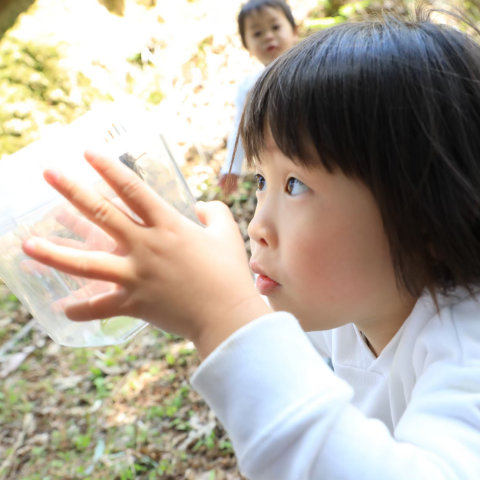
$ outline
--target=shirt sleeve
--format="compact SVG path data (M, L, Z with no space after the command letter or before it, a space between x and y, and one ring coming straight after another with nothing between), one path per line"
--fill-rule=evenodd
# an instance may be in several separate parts
M350 386L335 376L318 353L294 317L284 312L277 312L257 319L236 332L208 356L192 378L193 387L203 396L225 427L232 441L242 473L252 480L304 480L324 478L331 480L384 480L467 479L480 478L480 424L470 425L466 428L448 429L448 422L436 422L438 416L442 417L446 409L461 408L452 396L450 403L440 400L433 412L426 404L422 410L422 394L416 406L423 412L423 423L417 424L418 415L414 408L399 429L397 439L380 420L365 417L357 408L351 405L353 392ZM449 439L449 432L456 436L456 442L449 445L462 445L461 449L450 452L440 439ZM431 425L436 426L429 434Z

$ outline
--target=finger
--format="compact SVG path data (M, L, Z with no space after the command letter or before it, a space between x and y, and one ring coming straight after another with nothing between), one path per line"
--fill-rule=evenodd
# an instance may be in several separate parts
M68 295L53 302L51 307L57 310L64 310L67 306L80 301L85 301L95 296L108 293L113 291L117 288L115 284L108 282L92 280L85 285L75 290L71 291Z
M206 227L207 231L212 234L217 238L228 244L232 249L232 254L237 255L239 259L246 255L245 244L240 229L227 205L222 202L216 201L211 202L197 202L196 207L196 212L199 219Z
M55 218L59 224L65 227L78 236L82 238L86 238L92 230L99 232L103 231L93 223L84 217L77 213L71 211L64 207L63 207L54 212Z
M119 284L123 284L127 282L130 276L131 268L129 268L128 261L123 257L104 252L79 250L72 248L54 244L42 238L31 237L24 241L22 245L23 251L32 258L44 264L52 267L65 273L81 277L112 282Z
M124 289L118 289L113 291L86 299L65 304L64 310L66 315L71 319L77 321L84 321L96 319L103 319L123 315L129 315L129 312L121 307L127 295Z
M226 222L235 223L233 216L229 208L222 202L217 201L205 202L200 201L196 203L195 208L196 213L201 223L208 227L213 228L217 225L222 225Z
M47 240L54 244L67 247L74 248L78 250L94 250L92 249L99 250L95 246L91 246L83 241L62 237L54 237L50 236ZM100 250L105 250L104 248Z
M121 162L106 157L86 150L85 157L87 160L132 211L141 218L147 226L152 226L159 223L168 211L173 211L172 207L166 202L135 173Z
M112 237L119 240L124 240L131 229L132 223L132 219L97 192L95 190L87 189L77 184L57 171L47 169L44 173L44 177L49 184L53 187L90 220Z
M89 222L92 227L87 235L80 240L74 238L55 236L49 236L48 240L58 245L71 246L69 247L85 250L94 250L118 253L119 249L117 243L114 239L92 223Z
M20 267L22 271L26 273L34 276L43 281L52 278L52 269L48 266L37 261L32 259L25 259L20 262ZM88 289L90 297L92 294L92 283L94 284L98 283L99 284L106 285L106 282L97 282L93 281L88 283ZM78 276L74 276L70 276L79 284L83 283L87 280ZM76 292L82 293L83 291L84 297L87 291L87 287L78 290ZM95 293L100 292L99 288L95 286ZM102 291L106 291L104 286ZM114 285L109 283L108 283L108 285Z
M90 235L89 238L80 240L73 238L57 236L48 236L47 240L53 244L73 248L79 250L92 250L110 252L114 251L118 254L116 242L109 236L105 234L102 230L95 226L96 229L95 236Z
M55 301L51 305L54 310L65 310L69 306L76 303L87 301L94 297L103 295L114 292L120 288L116 284L108 282L92 280L86 284L79 288L71 292L66 296Z
M59 224L65 227L77 236L85 241L72 240L64 239L63 243L60 236L54 239L48 238L54 243L68 245L77 248L92 250L99 250L112 252L118 250L118 246L114 239L92 222L79 213L65 207L61 207L55 213L55 218ZM108 200L129 217L132 215L124 204L118 197Z

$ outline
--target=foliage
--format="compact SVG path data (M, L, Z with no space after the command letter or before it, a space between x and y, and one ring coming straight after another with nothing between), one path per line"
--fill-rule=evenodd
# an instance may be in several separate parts
M14 36L7 34L1 39L0 52L2 60L0 64L0 94L2 101L0 108L0 154L12 153L36 139L41 127L55 122L67 123L86 111L93 100L104 97L101 93L90 85L89 79L79 73L74 76L63 70L59 65L61 58L61 46L44 45L18 39Z

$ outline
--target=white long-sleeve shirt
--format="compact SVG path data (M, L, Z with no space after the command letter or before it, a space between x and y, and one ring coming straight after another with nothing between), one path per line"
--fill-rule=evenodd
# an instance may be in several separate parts
M232 163L232 157L233 155L239 127L244 105L249 92L260 75L262 69L248 76L239 84L235 101L235 112L234 124L227 140L227 152L225 160L220 172L221 176L230 173L235 174L240 176L242 172L243 163L245 155L244 149L240 138L239 138L235 155Z
M430 296L423 295L401 328L377 358L369 350L358 330L351 324L330 331L305 334L293 316L281 311L257 319L236 332L207 357L192 378L192 385L206 400L225 427L233 443L241 470L248 478L256 480L354 480L480 480L480 303L471 299L462 291L454 297L439 297L439 314ZM326 364L322 356L331 357L335 374Z

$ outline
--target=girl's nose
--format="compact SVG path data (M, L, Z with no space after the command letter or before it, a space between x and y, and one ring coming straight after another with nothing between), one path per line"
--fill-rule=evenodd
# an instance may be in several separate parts
M274 32L271 30L267 30L264 35L264 40L269 40L274 38Z
M266 205L260 206L258 204L254 216L248 226L248 234L251 240L252 241L261 246L275 247L277 245L278 241L277 235L273 220L272 213L266 207Z

